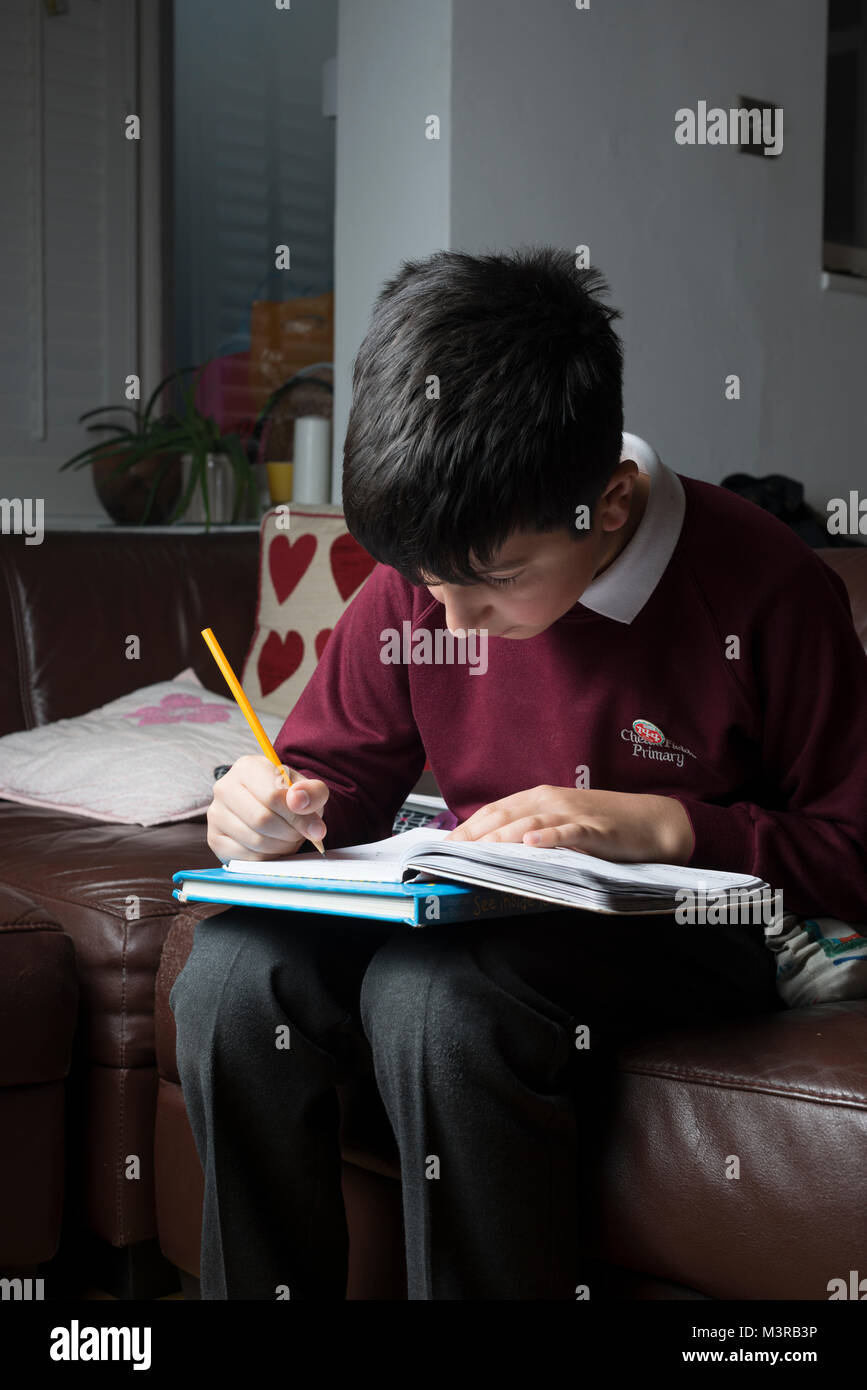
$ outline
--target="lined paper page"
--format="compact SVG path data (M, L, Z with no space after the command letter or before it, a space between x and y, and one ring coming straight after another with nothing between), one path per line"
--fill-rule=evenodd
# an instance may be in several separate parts
M226 866L227 872L231 872L309 880L327 879L366 882L401 882L404 863L423 846L428 847L447 836L448 830L427 830L423 827L417 827L400 834L374 842L327 851L323 856L315 852L282 860L260 861L230 860Z

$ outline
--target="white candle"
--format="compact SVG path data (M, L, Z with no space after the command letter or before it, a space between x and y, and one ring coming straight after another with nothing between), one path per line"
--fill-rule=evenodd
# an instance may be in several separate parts
M293 501L301 503L323 503L328 501L330 492L331 451L330 447L331 421L323 416L297 417L294 426L294 444Z

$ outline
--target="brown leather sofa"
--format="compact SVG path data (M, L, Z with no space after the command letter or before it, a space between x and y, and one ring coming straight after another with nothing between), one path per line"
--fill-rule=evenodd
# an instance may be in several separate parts
M0 1156L0 1268L7 1277L32 1277L36 1267L54 1257L59 1247L65 1187L65 1084L71 1065L77 1013L78 991L73 942L56 920L24 894L0 883Z
M5 1156L0 1215L28 1213L30 1237L0 1247L15 1250L15 1269L40 1271L56 1291L95 1281L122 1297L153 1297L178 1286L197 1296L202 1176L179 1085L169 991L191 948L195 922L222 909L178 902L171 894L174 870L214 864L204 819L144 829L117 826L0 801L0 880L25 899L45 926L27 944L54 998L56 1014L41 1066L20 1070L4 1059L3 1084L9 1089L20 1076L54 1094L64 1074L63 1032L71 1005L58 942L72 940L80 999L73 1062L66 1084L66 1154L57 1115L20 1112L14 1157ZM593 1294L618 1298L825 1299L828 1279L864 1267L867 1124L867 1000L772 1013L762 1018L642 1037L620 1049L598 1111L599 1153L581 1176L593 1218L586 1250L598 1264ZM0 665L0 734L75 715L192 665L208 689L225 693L199 630L212 625L236 670L242 665L255 611L258 541L256 533L126 534L47 533L40 547L6 536L0 546L0 642L8 658ZM405 1298L398 1158L391 1133L368 1094L341 1091L343 1178L351 1245L348 1298ZM848 583L858 630L867 647L867 548L821 552ZM739 1156L744 1182L710 1180L707 1148ZM58 1211L58 1182L66 1172L61 1248L52 1260L43 1216ZM3 1030L8 1050L32 1034L15 1014ZM126 636L139 635L141 660L126 660ZM129 894L140 900L140 917L127 920ZM139 1176L130 1176L129 1156L140 1158Z

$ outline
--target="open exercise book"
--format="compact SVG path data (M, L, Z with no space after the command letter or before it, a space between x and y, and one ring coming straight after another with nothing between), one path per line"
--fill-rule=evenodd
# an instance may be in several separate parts
M576 907L604 913L657 913L673 911L683 899L676 896L683 890L709 895L734 890L742 902L770 888L763 880L747 875L657 863L614 863L565 848L546 849L514 843L445 841L449 831L421 827L378 841L319 853L311 850L280 861L231 860L222 868L175 872L173 895L181 901L207 901L401 921L413 926Z

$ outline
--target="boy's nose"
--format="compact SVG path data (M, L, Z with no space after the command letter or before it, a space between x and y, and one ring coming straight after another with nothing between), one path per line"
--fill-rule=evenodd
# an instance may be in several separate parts
M445 612L445 625L452 634L457 630L487 629L492 612L491 605L486 603L480 610L478 602L474 603L465 591L459 590L458 594L447 593L444 586L429 586L429 592L443 605Z
M480 629L487 626L483 617L477 614L471 614L455 610L446 605L445 619L447 628L453 633L460 629L466 632L472 629Z

